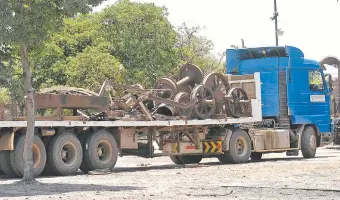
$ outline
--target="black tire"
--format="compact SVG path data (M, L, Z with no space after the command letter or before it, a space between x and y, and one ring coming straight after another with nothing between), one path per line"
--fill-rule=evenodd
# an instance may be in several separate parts
M170 156L170 158L174 164L178 165L183 164L181 160L180 161L179 156Z
M193 164L200 163L203 157L202 155L187 155L183 156L179 156L180 161L184 164Z
M61 134L55 135L49 143L48 152L47 166L52 173L58 175L71 175L76 173L80 166L82 162L83 153L81 144L78 138L74 134L69 132L66 132Z
M33 175L34 177L38 177L43 171L45 167L46 163L46 152L44 144L40 137L36 135L34 135L32 151L33 151ZM23 155L25 143L25 139L26 135L22 135L17 138L16 139L15 146L14 150L10 152L10 160L13 171L20 177L23 177L25 164Z
M82 133L81 133L77 135L78 138L82 146L83 154L82 165L81 163L80 170L84 173L89 173L87 172L91 170L87 167L87 166L84 161L84 154L86 146L85 143L87 138L90 134L88 132L84 133L86 132Z
M0 168L2 172L7 176L5 177L12 178L17 178L18 176L14 171L11 165L10 160L10 151L0 151Z
M111 170L115 165L117 161L118 155L118 147L115 139L112 134L106 131L102 130L97 132L93 133L87 137L84 147L83 166L84 173L97 169L105 169L107 168ZM98 153L98 147L102 148Z
M181 156L170 156L170 158L173 162L173 163L178 165L187 164L193 164L200 163L203 157L202 155L183 155Z
M229 145L229 150L225 152L222 155L218 156L219 161L224 164L232 164L245 163L249 160L251 152L251 141L249 136L245 131L241 129L236 129L232 134ZM239 143L242 143L242 147L238 147Z
M251 152L250 159L253 161L260 161L262 158L263 153L259 152Z
M317 144L316 137L315 129L311 126L305 126L301 136L301 151L304 158L311 158L315 157L316 152L316 148Z

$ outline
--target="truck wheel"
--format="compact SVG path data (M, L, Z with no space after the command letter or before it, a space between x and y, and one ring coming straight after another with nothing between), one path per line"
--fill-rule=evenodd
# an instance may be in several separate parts
M87 133L81 133L77 135L78 138L82 146L83 156L82 163L80 167L80 170L84 173L88 173L88 171L90 171L86 165L84 161L84 153L86 149L84 148L86 147L85 142L87 138L89 135L89 133L85 132Z
M170 158L173 162L174 164L178 165L183 164L181 160L180 161L179 156L170 156Z
M201 162L201 161L203 157L202 155L186 155L184 156L170 156L170 158L174 163L178 165L185 164L193 164Z
M248 161L251 153L251 141L249 136L245 131L241 129L237 129L236 131L232 133L230 140L229 146L229 150L225 152L222 155L218 156L219 161L224 164L233 164L244 163Z
M48 166L54 174L61 175L71 175L75 173L79 168L81 164L82 160L83 153L80 141L75 135L69 132L67 132L54 136L50 142L48 149L48 158L47 160Z
M11 165L10 160L10 151L4 150L2 151L0 151L0 170L9 178L17 178L18 176L14 171Z
M200 163L203 157L202 155L187 155L183 156L179 156L180 161L184 164L193 164Z
M301 151L304 158L312 158L315 156L316 152L316 146L317 146L315 129L311 126L306 126L303 131L302 133L301 140Z
M262 155L264 155L260 152L251 152L250 157L252 161L258 161L262 159Z
M15 143L15 148L14 150L10 152L10 160L13 171L20 177L22 177L24 173L24 168L25 164L24 157L23 152L24 154L25 139L26 135L22 135L17 138L17 139ZM32 149L33 155L33 176L36 177L40 175L44 169L46 164L46 152L44 144L39 136L35 135L34 136Z
M84 166L84 170L88 172L89 171L97 169L103 169L107 168L111 170L115 165L117 161L118 155L118 149L117 144L112 134L106 131L102 130L91 134L86 140L85 144L83 162Z

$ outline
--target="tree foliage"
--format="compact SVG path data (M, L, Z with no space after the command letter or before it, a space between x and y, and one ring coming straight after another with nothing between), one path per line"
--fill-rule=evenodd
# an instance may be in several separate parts
M33 143L35 118L34 113L34 102L30 67L28 53L34 49L43 41L49 38L52 33L60 29L64 17L72 17L79 13L86 13L90 11L92 7L100 4L104 0L33 0L35 1L29 0L1 0L0 3L0 44L4 44L12 46L18 46L21 63L23 70L23 76L27 121L27 132L25 137L24 158L25 162L24 173L24 182L34 182L32 147ZM13 63L11 59L9 67ZM12 163L13 165L19 163Z
M82 87L93 90L105 79L119 80L123 83L129 84L140 83L148 87L152 87L155 81L162 76L169 76L177 72L179 66L188 62L198 65L206 73L213 71L223 72L224 68L222 61L223 57L217 58L211 54L213 43L205 37L199 36L202 27L189 27L184 24L177 29L170 24L167 18L168 14L166 9L151 4L130 2L126 0L122 0L98 13L82 15L72 18L64 18L63 28L57 32L39 48L31 53L31 60L33 68L34 85L36 89L53 85L66 85ZM112 71L110 75L92 73L82 74L92 70L93 66L107 72ZM106 61L96 62L98 57L104 57ZM116 65L124 69L117 74ZM84 60L90 61L86 66ZM112 62L118 64L111 67ZM84 81L84 76L89 82Z
M214 46L212 41L203 36L199 36L199 34L202 29L203 28L198 26L194 27L189 27L184 23L179 27L177 37L177 43L176 45L178 49L180 62L181 64L188 63L192 63L198 65L205 73L214 72L224 72L224 67L222 64L222 60L226 54L221 54L218 60L211 52Z
M167 18L168 14L164 8L157 7L152 4L144 3L134 3L124 0L118 2L114 5L104 10L100 14L100 23L106 38L110 44L109 48L112 55L116 56L126 68L129 74L127 82L132 83L137 83L144 82L146 77L151 84L160 76L164 76L173 72L178 59L175 46L176 40L176 33Z

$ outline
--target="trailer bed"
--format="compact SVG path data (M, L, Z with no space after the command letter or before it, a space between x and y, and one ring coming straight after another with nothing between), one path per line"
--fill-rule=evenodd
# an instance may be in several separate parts
M175 126L198 125L214 125L231 124L248 123L260 121L262 120L261 110L259 106L259 102L252 101L253 107L253 117L247 117L233 118L229 117L226 119L217 119L195 120L196 119L190 120L169 120L159 121L161 120L153 121L125 121L121 120L113 121L35 121L35 126L38 127L148 127ZM18 127L18 128L27 126L27 121L0 121L0 128L7 127Z

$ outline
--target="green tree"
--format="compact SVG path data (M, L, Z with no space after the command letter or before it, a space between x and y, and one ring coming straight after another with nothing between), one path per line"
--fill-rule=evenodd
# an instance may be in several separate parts
M107 48L108 44L101 34L97 15L93 14L87 14L85 15L81 15L71 18L65 18L63 21L63 26L61 30L52 34L51 38L46 41L32 52L30 56L32 61L33 75L34 75L33 84L35 88L47 87L54 85L67 85L69 77L66 72L69 67L69 62L80 53L81 53L88 47L94 47L98 50L107 52ZM95 56L97 52L93 52L93 56Z
M20 59L16 56L15 56L14 52L17 51L17 48L7 45L3 44L1 45L0 46L0 77L1 99L1 103L10 103L10 99L12 103L17 102L22 102L23 98L22 75L22 69L19 65Z
M34 98L31 80L31 73L28 56L28 50L32 49L43 40L47 39L49 35L61 27L63 18L66 17L72 17L78 13L86 13L90 11L92 7L100 4L104 0L85 0L81 1L75 0L23 0L19 1L15 0L2 0L0 3L0 34L0 43L4 43L19 46L20 57L23 70L24 88L26 96L27 124L27 131L25 140L24 155L25 165L23 181L25 183L34 183L35 181L33 171L32 147L34 134L35 121L34 112Z
M189 27L184 23L178 28L177 41L178 41L176 45L178 49L179 54L180 64L189 63L194 64L198 66L202 69L204 73L217 72L224 72L224 67L222 61L225 56L224 53L220 55L218 60L211 52L214 46L212 41L203 36L199 36L202 27L197 26L195 27Z
M120 84L123 80L124 69L118 60L111 55L109 53L95 47L88 47L83 51L85 52L79 53L76 57L72 57L68 63L68 66L66 70L67 80L67 84L76 87L80 87L95 91L95 90L100 89L101 84L106 80L111 80Z
M165 8L158 7L149 3L137 3L126 0L120 0L110 7L105 9L99 14L101 19L102 30L110 44L109 49L111 54L118 58L121 63L126 67L127 73L126 79L127 83L142 83L147 79L148 86L152 86L158 77L168 75L173 72L178 62L177 49L175 48L176 38L176 33L173 27L169 22L167 18L168 13Z

